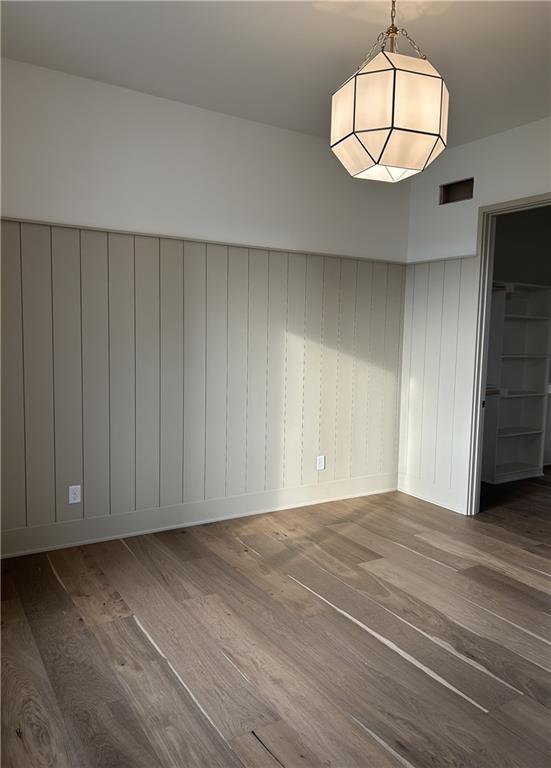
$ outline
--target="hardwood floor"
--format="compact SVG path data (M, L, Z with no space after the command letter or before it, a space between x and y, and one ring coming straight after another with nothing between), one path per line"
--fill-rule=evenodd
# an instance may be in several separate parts
M331 766L335 768L542 768L551 762L551 475L508 496L498 495L476 519L467 519L397 492L12 559L3 562L2 705L2 765L8 768L59 766L74 768L283 768Z

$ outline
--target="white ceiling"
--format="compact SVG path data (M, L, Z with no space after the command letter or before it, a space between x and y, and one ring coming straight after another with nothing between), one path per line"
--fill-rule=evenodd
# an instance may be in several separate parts
M2 2L2 46L6 57L180 101L264 123L328 137L330 94L357 67L379 31L387 27L390 2L51 2ZM551 113L551 2L407 2L398 0L398 26L405 26L445 78L451 94L449 143L459 144L542 118ZM412 52L404 39L401 51Z

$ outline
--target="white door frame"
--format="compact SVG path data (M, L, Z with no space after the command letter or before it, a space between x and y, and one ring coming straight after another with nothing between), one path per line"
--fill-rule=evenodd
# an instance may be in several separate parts
M474 382L472 407L468 486L467 495L467 515L475 515L479 512L484 415L483 408L484 403L489 335L489 324L494 255L495 225L497 216L543 206L551 204L551 193L544 194L481 207L479 211L477 255L479 259L479 279L476 336Z

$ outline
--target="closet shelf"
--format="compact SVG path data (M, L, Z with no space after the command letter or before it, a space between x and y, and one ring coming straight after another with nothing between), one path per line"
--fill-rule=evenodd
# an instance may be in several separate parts
M517 426L512 427L503 427L499 428L498 433L498 438L507 438L528 435L534 435L543 434L543 430L529 427Z
M540 465L523 462L511 462L497 465L495 474L496 478L496 482L505 482L526 477L534 477L542 474L542 470Z
M502 357L504 359L515 359L519 360L530 359L541 359L545 360L548 356L544 354L526 354L520 353L522 354L503 354Z
M494 288L502 290L505 289L510 292L520 291L523 292L539 292L551 289L551 285L534 284L530 283L498 281L496 279L493 283Z
M526 390L512 390L505 394L500 394L501 399L519 398L528 397L542 397L546 394L543 392L534 391Z
M491 307L484 426L484 444L482 460L482 480L491 483L505 483L542 475L546 436L546 418L551 347L551 287L511 283L502 284L494 283ZM499 385L498 396L488 396L496 392Z

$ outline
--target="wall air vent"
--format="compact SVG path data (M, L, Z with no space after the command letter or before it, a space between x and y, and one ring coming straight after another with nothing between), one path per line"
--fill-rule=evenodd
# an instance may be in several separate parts
M452 203L473 198L474 177L446 184L440 186L439 203L440 205Z

